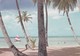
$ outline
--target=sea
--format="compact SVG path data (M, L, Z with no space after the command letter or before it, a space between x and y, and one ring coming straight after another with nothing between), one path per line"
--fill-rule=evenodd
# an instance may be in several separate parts
M73 36L49 36L48 38L48 42L49 46L57 46L55 47L64 46L79 46L80 40L80 36L77 37L77 41ZM21 42L20 40L20 42L16 42L14 41L15 37L10 37L11 40L14 45L18 48L25 48L26 41L24 37L20 37ZM8 48L8 46L4 38L5 37L0 37L0 48ZM36 39L36 41L35 45L38 46L38 38L39 37L35 36L31 38Z

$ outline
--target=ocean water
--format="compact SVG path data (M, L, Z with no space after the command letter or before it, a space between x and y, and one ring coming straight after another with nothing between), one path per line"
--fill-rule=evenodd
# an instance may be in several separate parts
M60 37L56 37L50 36L52 37L48 37L48 40L49 46L79 46L79 45L76 41L74 37L65 37L67 36L63 37L64 36ZM21 39L21 42L15 42L13 37L11 38L10 38L14 45L18 48L25 48L26 41L24 37L19 38ZM0 37L0 48L8 48L8 46L5 40L4 41L4 37ZM31 38L36 39L36 46L38 46L38 38L37 37L33 37ZM76 40L80 42L80 37L76 37L78 38L78 40Z

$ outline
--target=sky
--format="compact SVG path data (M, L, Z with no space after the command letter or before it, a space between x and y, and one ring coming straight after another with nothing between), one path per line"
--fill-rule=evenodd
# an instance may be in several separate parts
M10 37L15 37L16 35L23 36L24 36L20 23L17 23L18 19L16 19L16 16L18 16L18 12L17 12L15 0L0 0L0 12L1 10L3 20L8 33ZM73 36L72 32L68 23L68 21L66 15L63 16L62 11L60 14L58 10L59 9L53 9L52 7L48 7L48 15L49 15L48 19L49 17L48 22L49 22L48 25L49 25L48 28L48 35L51 36ZM30 36L38 36L38 25L37 18L38 20L37 15L37 6L34 6L33 2L31 1L33 0L18 0L20 7L21 11L28 11L28 14L31 14L32 20L31 19L32 23L30 22L26 22L26 24L24 24L26 29L27 34ZM70 11L69 13L70 19L72 23L72 25L77 36L80 36L80 18L79 20L80 16L80 12L78 7L77 7L73 10L75 11ZM0 37L4 37L3 36L1 29L0 30Z

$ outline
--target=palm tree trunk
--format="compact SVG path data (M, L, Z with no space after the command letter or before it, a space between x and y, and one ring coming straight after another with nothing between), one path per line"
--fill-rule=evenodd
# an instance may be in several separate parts
M16 4L19 15L20 19L20 23L22 27L23 32L25 36L27 42L28 44L29 40L27 34L25 30L25 28L23 24L21 15L18 3L18 0L16 0ZM27 44L26 43L26 45L27 45Z
M74 30L71 23L67 10L66 12L67 18L72 31L74 38L75 36L75 40L80 46L80 44L78 40Z
M10 48L14 55L15 56L26 56L28 55L24 54L17 49L13 44L10 39L5 27L2 19L1 12L0 13L0 26L2 30L5 40Z
M38 28L39 40L39 44L38 48L39 48L38 52L38 56L47 56L47 53L45 40L45 33L44 20L44 15L43 4L43 0L38 0Z
M47 5L47 1L45 0L45 7L46 19L46 26L45 30L46 28L45 34L46 42L46 46L48 46L48 14Z
M27 29L27 24L28 23L24 22L25 29L27 34L27 36L29 36L28 27Z

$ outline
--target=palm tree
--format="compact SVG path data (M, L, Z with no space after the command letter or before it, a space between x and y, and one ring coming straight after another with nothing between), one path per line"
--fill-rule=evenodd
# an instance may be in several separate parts
M22 20L25 26L27 27L26 24L26 22L30 21L31 23L33 22L29 19L32 19L31 14L28 14L27 11L22 11L22 15L21 13ZM19 16L15 17L18 18L18 24L20 21L19 17L20 18Z
M45 40L45 33L44 20L44 12L43 8L44 8L43 4L43 0L38 0L38 30L39 40L39 44L38 48L39 48L38 52L38 56L47 56L47 53Z
M45 13L46 17L46 23L45 27L46 31L45 32L46 42L46 46L48 46L48 14L47 5L50 5L51 1L49 0L45 0L44 4L45 6L45 11L46 15Z
M27 11L22 11L21 18L22 16L22 20L26 27L26 22L30 21L32 23L30 20L31 18L32 20L31 14L28 14ZM33 40L29 35L28 41L29 39L28 46L30 43L33 44L35 44L35 40ZM20 18L19 16L15 17L18 18L18 24L20 21L19 17ZM29 46L31 47L33 45ZM28 31L27 30L27 32L28 32ZM27 33L27 35L28 35L28 34ZM31 41L31 40L32 40L33 41Z
M31 18L32 20L31 14L28 14L27 11L22 11L21 18L22 16L22 20L26 28L27 28L26 22L30 21L32 24ZM20 18L19 16L15 17L18 18L18 24L20 21L19 17ZM26 33L28 32L27 30Z
M19 7L18 0L16 0L16 4L19 15L20 18L19 18L21 26L22 26L22 29L26 39L27 43L25 46L26 46L26 49L29 41L27 34L25 30L25 28L22 21L21 13Z
M13 44L11 41L7 32L4 24L2 19L1 12L0 13L0 27L3 33L5 40L7 43L12 52L13 52L14 56L26 56L28 55L24 54L17 49Z
M51 1L49 0L43 0L45 7L45 11L46 15L45 13L46 19L45 29L45 33L46 41L45 39L46 45L47 47L48 45L48 14L47 5L50 5ZM33 0L34 4L36 4L38 0Z
M25 22L26 22L30 21L32 23L30 20L31 18L32 20L31 14L28 14L27 11L22 11L21 18L22 16L22 21ZM19 19L18 23L19 21L20 23L20 18L19 20L20 17L19 16L15 17Z
M70 26L73 34L76 40L76 43L77 41L79 45L80 44L77 40L77 38L72 25L69 17L69 11L72 10L73 11L76 6L77 2L77 0L52 0L53 4L53 8L57 8L56 7L59 9L59 13L61 11L63 11L63 15L66 13L67 18Z

